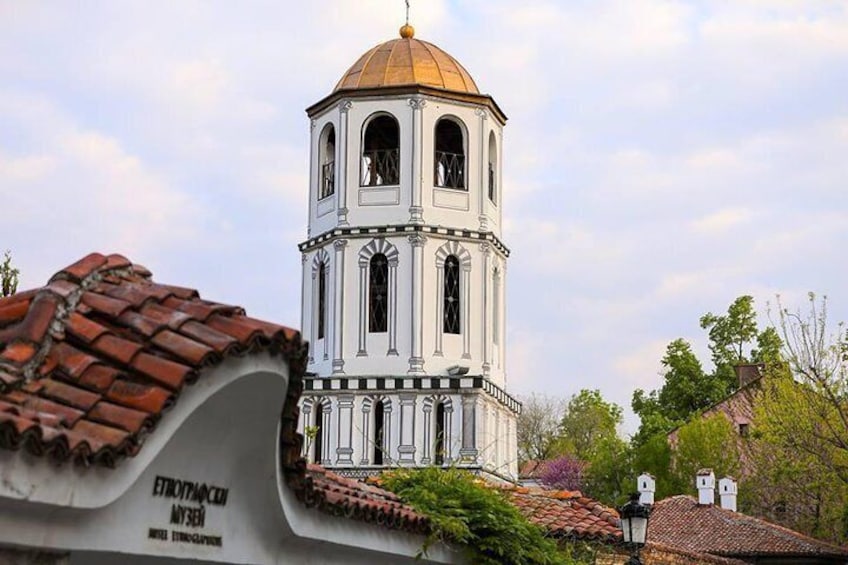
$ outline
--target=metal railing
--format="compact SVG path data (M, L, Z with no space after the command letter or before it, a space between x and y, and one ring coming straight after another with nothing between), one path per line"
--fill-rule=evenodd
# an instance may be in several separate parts
M362 156L361 171L361 186L371 186L394 185L399 184L399 149L385 149L381 150L374 150L364 151Z
M440 151L436 151L434 163L434 184L439 187L448 188L465 189L465 155Z
M335 165L334 161L331 161L322 165L321 182L319 199L323 199L333 194L334 194L335 182Z

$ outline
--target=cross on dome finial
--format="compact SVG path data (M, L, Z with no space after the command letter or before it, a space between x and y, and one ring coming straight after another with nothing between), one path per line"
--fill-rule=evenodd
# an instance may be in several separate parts
M400 29L400 36L405 39L411 39L414 35L414 27L409 24L409 18L410 4L409 0L405 0L406 12L406 18L405 23Z

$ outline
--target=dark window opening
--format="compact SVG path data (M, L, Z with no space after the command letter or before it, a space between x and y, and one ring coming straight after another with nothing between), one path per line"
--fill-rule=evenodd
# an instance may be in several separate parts
M739 432L740 436L744 437L748 437L750 432L749 425L748 423L740 423L738 427L739 427Z
M374 410L374 430L373 463L376 465L382 465L384 461L383 453L384 447L384 420L385 416L384 405L382 401L376 403Z
M496 199L497 149L494 132L490 132L489 141L488 181L488 196L491 202L495 203Z
M361 169L361 186L399 185L399 129L397 121L392 117L383 115L373 119L368 123L363 140L363 145Z
M325 314L326 292L325 266L322 262L319 266L318 281L318 310L317 314L318 318L318 339L324 338L325 334Z
M321 182L319 200L334 194L335 184L335 135L333 126L330 123L325 130L324 135L322 135L320 160L321 168Z
M460 334L460 274L459 261L455 256L451 255L445 260L444 269L444 314L443 329L444 333L453 334Z
M443 403L439 403L436 408L435 432L434 453L434 465L443 465L445 462L445 422L445 411Z
M434 184L439 187L465 189L465 158L464 139L462 129L457 123L449 119L441 119L436 126L434 165Z
M384 254L376 254L370 259L369 284L369 331L373 333L383 333L387 331L388 286L388 260Z
M322 428L323 418L323 405L319 403L320 404L315 405L315 425L316 433L314 439L314 462L320 464L323 459L323 432Z

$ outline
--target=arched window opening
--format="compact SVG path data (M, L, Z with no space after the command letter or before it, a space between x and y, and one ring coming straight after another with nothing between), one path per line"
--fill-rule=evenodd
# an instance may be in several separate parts
M369 332L376 333L385 333L387 330L388 312L388 261L386 256L381 253L377 253L370 259L369 280Z
M459 261L456 256L451 255L446 258L444 266L444 324L443 331L447 334L460 334L460 268Z
M318 329L317 336L319 340L325 337L326 298L326 285L325 264L321 263L319 266L318 277L318 302L317 323Z
M319 152L319 159L321 175L319 199L323 199L335 193L335 133L333 124L327 124L323 131L320 139Z
M384 461L384 457L383 455L385 443L384 438L384 422L385 416L384 401L376 402L374 409L374 429L373 452L373 456L372 460L375 465L382 465Z
M320 403L316 403L314 410L315 414L314 425L315 434L314 439L314 457L313 462L320 464L323 459L323 432L322 428L323 418L323 405Z
M446 415L445 407L443 402L439 402L435 409L434 460L434 465L443 465L445 461L446 442L447 438L445 438L446 423L445 419Z
M436 126L435 139L434 170L434 182L435 186L448 188L465 189L465 148L463 131L460 125L454 120L444 118L439 120Z
M399 128L398 123L393 117L386 115L379 115L367 123L363 140L363 145L361 169L361 186L399 185Z
M497 173L498 161L497 146L494 131L491 131L489 136L488 159L488 198L494 203L496 203L497 183Z

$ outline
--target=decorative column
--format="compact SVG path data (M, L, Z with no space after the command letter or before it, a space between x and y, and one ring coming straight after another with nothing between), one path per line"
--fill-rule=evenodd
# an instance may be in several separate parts
M432 442L431 437L432 424L431 423L433 405L434 404L425 399L423 407L423 453L420 463L423 465L429 465L431 462L431 457L430 455Z
M463 337L463 350L462 359L471 359L470 350L471 328L470 318L471 312L470 298L471 294L470 276L471 270L471 260L463 261L461 266L462 274L460 278L460 291L462 298L461 332Z
M400 415L400 427L399 431L400 443L398 447L398 460L400 464L415 464L415 421L416 395L412 393L399 393Z
M468 464L475 464L477 461L478 453L476 441L477 435L476 396L471 394L462 396L462 442L460 450L460 457L462 462Z
M478 208L479 230L483 232L489 231L488 218L485 213L485 209L487 194L488 172L487 161L485 158L485 151L488 145L487 130L486 125L488 117L487 111L483 107L475 109L475 113L480 119L480 164L479 191Z
M423 374L423 354L423 248L427 238L418 233L407 236L412 248L412 295L411 330L411 356L409 360L409 374Z
M398 356L397 345L397 277L398 259L396 255L388 259L388 287L390 291L388 314L388 348L387 355L392 356Z
M422 171L423 149L422 120L422 111L427 102L423 98L416 97L408 100L408 104L412 108L413 114L412 143L412 178L410 216L409 222L413 224L424 224L422 200L423 178Z
M490 310L494 310L493 304L497 301L497 297L492 297L490 281L490 277L492 272L492 251L490 242L483 242L479 247L484 257L484 267L482 275L482 282L481 286L483 293L483 316L482 316L483 356L482 370L484 376L488 377L491 368L493 333L497 331L497 328L493 327L493 321L490 317Z
M357 357L367 357L367 344L368 322L369 311L368 302L369 285L368 284L368 273L370 262L368 258L360 255L359 262L359 317L358 348Z
M337 453L336 465L345 465L352 466L353 462L352 458L353 450L352 444L354 395L351 394L338 395L338 431L336 455Z
M307 295L302 291L302 327L305 327L307 312L311 315L309 326L310 344L308 356L308 364L313 363L315 354L314 346L317 344L317 327L316 320L318 307L317 302L317 270L312 268L312 279L309 308L307 311L307 304L303 298ZM308 283L306 279L307 274L304 264L304 288ZM303 253L302 261L306 261L307 255Z
M499 367L503 376L503 381L501 386L506 387L505 358L506 344L505 331L507 316L506 299L506 283L507 267L505 259L501 268L501 273L500 296L498 297L501 315L499 319L499 330L500 334L499 345Z
M317 202L318 196L320 192L320 185L321 181L316 170L315 162L317 161L319 153L318 148L320 141L315 137L314 132L317 122L315 119L310 119L310 150L309 173L310 191L309 189L308 208L307 238L311 237L311 230L314 208L314 202ZM311 352L310 354L310 362L311 360Z
M371 415L371 411L373 403L371 400L366 398L363 403L362 412L361 437L361 442L363 451L360 460L359 465L368 465L370 462L370 455L372 447L370 440L371 436L370 431Z
M310 425L311 419L311 415L312 403L307 403L305 402L301 404L301 423L299 432L303 434L305 439L305 429ZM312 447L312 442L307 440L302 442L301 456L311 460L311 457L309 451Z
M330 440L332 436L331 431L331 423L332 405L330 401L323 404L322 419L320 430L322 437L322 459L320 463L323 466L327 466L331 465L330 452L331 454L331 445Z
M348 210L347 206L348 178L348 161L349 155L348 151L349 143L349 111L352 106L352 102L348 100L343 100L338 106L340 114L339 136L340 142L338 145L336 160L338 171L339 181L337 184L336 189L338 200L338 206L337 213L339 226L349 226L347 218Z
M334 305L334 322L333 326L334 338L334 355L332 363L332 374L344 374L343 346L344 314L344 279L345 263L344 259L345 251L348 241L344 239L334 241L335 256Z
M452 401L445 406L445 415L444 438L443 445L444 443L444 458L445 464L450 465L452 462L452 443L453 437L452 430L453 416L452 418L453 410Z

